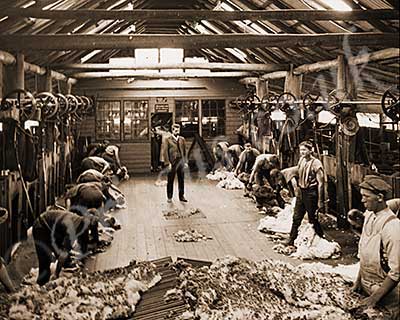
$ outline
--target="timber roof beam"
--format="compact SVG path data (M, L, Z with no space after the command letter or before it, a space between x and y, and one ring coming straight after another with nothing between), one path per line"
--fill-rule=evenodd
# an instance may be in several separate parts
M9 8L1 12L5 15L12 17L26 17L56 20L64 20L68 19L79 20L128 20L132 21L139 20L173 20L177 21L190 20L194 21L207 20L223 21L246 20L256 21L260 20L277 21L287 20L310 21L336 20L340 21L373 20L397 20L399 15L399 11L391 9L359 10L346 11L328 10L285 9L281 10L262 10L230 11L198 10L168 10L146 9L122 10L105 10L99 9L87 10L83 9L75 10L44 10L33 8Z
M293 48L319 46L335 48L340 48L344 46L349 46L353 47L362 46L367 46L371 47L376 46L393 47L398 48L400 41L397 33L384 33L366 32L364 33L307 34L270 34L266 35L250 34L195 35L167 35L163 34L139 35L133 34L129 35L113 34L88 34L82 35L78 34L68 35L64 34L48 35L25 35L27 34L0 35L0 42L3 48L10 50L81 50L112 49L116 48L124 49L147 48L165 48L163 47L188 49L195 48L257 48L268 47Z

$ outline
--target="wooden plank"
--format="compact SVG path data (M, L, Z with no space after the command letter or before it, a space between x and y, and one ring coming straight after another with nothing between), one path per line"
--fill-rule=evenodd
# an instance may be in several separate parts
M185 247L184 243L175 241L173 234L179 230L181 228L177 226L173 226L171 227L166 227L166 233L170 240L174 248L177 255L178 256L184 257L188 257L188 254Z
M161 257L157 255L156 250L156 244L155 246L156 241L154 237L153 229L152 224L146 224L144 225L145 229L146 249L146 253L147 259L145 260L151 260L156 258L160 258Z
M188 49L197 48L256 48L271 47L290 48L321 46L335 48L342 48L344 43L350 47L369 46L381 46L399 48L400 41L397 33L362 32L364 33L336 33L314 34L233 34L211 35L173 35L159 34L137 35L109 34L58 34L54 35L42 34L28 35L24 34L0 35L0 42L3 48L10 50L84 50L113 49L117 47L121 49L148 48L165 48L163 47Z
M145 229L144 224L140 223L137 224L136 235L137 235L136 240L136 255L139 261L140 260L147 260L146 244Z
M165 242L163 238L163 234L160 226L153 226L153 237L155 241L156 256L159 257L163 257L167 255L167 251Z
M173 237L172 237L167 233L166 228L160 228L163 241L164 242L167 254L169 255L175 260L178 255L178 253L176 249Z

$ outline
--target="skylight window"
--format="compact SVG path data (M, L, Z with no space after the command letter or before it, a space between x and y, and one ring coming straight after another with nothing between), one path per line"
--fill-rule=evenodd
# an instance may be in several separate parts
M335 10L342 11L352 11L352 9L348 4L341 0L321 0L322 2L330 7Z
M52 8L62 2L63 2L63 0L59 0L57 1L56 1L47 5L48 6L43 7L42 10L47 10Z
M224 32L219 29L212 24L205 20L202 20L201 23L218 34L223 34Z
M210 33L203 25L197 24L199 25L195 25L197 26L195 27L197 31L198 31L202 34L210 34Z
M102 51L103 50L95 50L91 52L86 55L80 59L81 61L81 63L85 63L91 59L93 57Z
M233 9L231 6L224 2L222 2L219 7L224 10L227 11L234 11L234 7Z
M21 7L23 8L27 8L37 3L35 2L37 1L31 1L26 4Z
M257 24L255 23L254 23L250 25L252 26L251 27L260 34L268 34L268 31L267 31L263 28Z
M243 62L247 62L246 58L247 56L244 52L236 48L226 48L226 50L230 52L233 55Z
M158 69L158 64L179 64L185 62L192 63L205 64L207 67L208 60L203 57L184 57L184 49L180 48L147 48L143 49L135 49L135 57L117 57L109 59L110 73L111 76L124 77L151 74L175 74L180 77L184 77L188 75L194 75L198 76L211 74L210 69L170 69ZM245 53L238 49L232 49L235 55L242 58L247 56ZM141 69L133 70L136 66L141 66Z
M126 2L125 0L122 0L118 1L112 5L107 8L107 10L111 10L124 3L125 2ZM133 7L132 4L130 3L129 2L128 6L131 5L132 7L132 8L127 7L129 8L126 9L131 9L129 10L133 9Z
M184 58L184 50L179 48L161 48L160 51L160 63L182 63ZM180 72L183 72L183 69L163 69L165 70L160 70L160 73L164 74L168 74Z
M154 64L158 63L158 49L156 48L152 48L148 49L135 49L135 54L136 62L141 65L148 64Z

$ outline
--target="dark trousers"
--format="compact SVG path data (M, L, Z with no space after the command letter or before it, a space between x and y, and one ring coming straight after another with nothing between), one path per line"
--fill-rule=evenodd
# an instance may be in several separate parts
M38 261L39 267L37 282L39 285L43 285L49 281L51 275L50 266L52 259L52 251L53 251L51 243L51 237L49 231L39 226L35 227L34 225L32 232L33 234Z
M184 165L182 161L183 160L181 160L174 164L172 164L172 169L168 172L167 187L167 196L170 200L173 196L173 188L175 176L176 174L178 178L178 182L179 198L185 197L184 196Z
M64 239L56 234L52 234L52 231L38 222L35 222L33 228L32 232L33 236L38 260L39 268L37 282L39 285L43 285L49 281L51 274L50 265L53 259L52 252L57 259L61 252L70 251L64 248Z
M154 171L158 169L160 165L160 157L161 143L161 139L157 138L151 138L151 158L152 168Z
M267 180L270 185L271 185L270 180L270 170L262 169L258 171L255 177L255 182L260 185L260 186L265 185L264 180L265 179Z
M291 230L290 235L290 241L294 241L298 235L298 231L303 219L306 212L307 212L309 220L312 224L317 235L323 237L323 231L317 217L318 201L318 191L317 186L313 188L305 189L300 189L300 193L297 197L294 210L293 221Z

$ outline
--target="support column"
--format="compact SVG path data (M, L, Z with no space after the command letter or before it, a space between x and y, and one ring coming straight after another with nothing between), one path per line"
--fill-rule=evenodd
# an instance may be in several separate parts
M17 54L16 63L16 81L15 88L18 89L25 89L24 70L24 55L23 53L19 53Z
M278 139L281 145L284 138L288 140L289 150L279 150L287 153L286 158L286 162L283 158L283 153L281 156L281 165L290 167L296 165L299 158L296 149L300 141L299 133L296 129L301 119L301 109L296 109L292 112L287 114L287 119L284 125L283 132L281 133L282 139ZM301 96L302 81L303 75L295 75L293 72L293 64L290 69L285 78L284 91L293 94L298 101ZM279 144L278 148L283 148Z
M5 70L4 65L1 61L0 64L0 100L4 97L6 93L4 92L5 86L5 78L4 74Z
M71 94L72 92L72 83L67 80L66 84L67 88L67 90L66 94Z
M52 91L52 79L51 70L49 69L46 70L45 79L45 90L48 92L52 93L53 89Z
M256 94L260 99L260 100L267 94L267 90L266 81L261 79L257 79L256 82Z
M338 227L343 228L348 227L347 214L352 207L352 196L351 173L351 151L350 146L352 138L344 134L340 127L340 120L339 118L336 127L336 156L337 160L336 175L336 192L337 223ZM356 93L355 86L351 77L350 70L348 63L344 56L338 56L337 83L337 96L340 100L347 95L346 99L350 100L356 98Z
M48 92L52 93L52 79L51 71L50 69L46 69L46 73L44 75L40 76L39 75L38 88L38 92Z
M289 92L293 94L296 98L296 99L300 99L301 95L302 83L303 74L297 75L296 76L293 72L293 65L291 65L291 69L287 74L285 78L284 89L285 92Z

